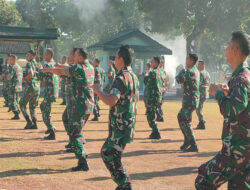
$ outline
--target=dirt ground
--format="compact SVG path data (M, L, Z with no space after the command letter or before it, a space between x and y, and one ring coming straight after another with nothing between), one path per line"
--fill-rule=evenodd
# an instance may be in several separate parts
M102 161L100 155L100 150L108 134L108 107L101 104L101 116L99 122L88 121L84 129L84 134L87 140L86 150L89 155L88 161L91 169L87 172L81 172L71 173L70 168L76 166L77 162L73 153L66 153L64 147L67 143L68 138L65 132L61 119L64 106L60 106L61 98L54 104L52 112L52 118L57 129L57 140L53 141L44 141L43 139L46 128L42 121L40 110L38 109L39 130L23 130L26 123L23 118L19 121L11 121L12 113L7 113L7 108L3 108L3 99L0 99L0 189L16 190L34 190L39 189L48 190L53 189L64 190L114 190L116 185L112 180L108 171ZM123 157L123 161L131 177L134 189L137 190L194 190L194 181L197 175L197 168L203 163L212 158L221 147L221 141L220 139L223 119L219 112L218 105L214 102L205 103L204 114L207 121L207 129L201 131L195 130L197 141L199 148L199 153L182 153L179 148L183 142L183 137L179 128L177 120L177 114L181 107L181 102L175 101L165 102L163 107L165 122L159 124L162 136L162 140L149 140L150 129L147 122L145 114L145 110L143 102L139 103L135 138L134 142L128 145L125 150ZM198 124L197 117L195 113L193 115L193 127ZM225 185L220 189L227 189Z

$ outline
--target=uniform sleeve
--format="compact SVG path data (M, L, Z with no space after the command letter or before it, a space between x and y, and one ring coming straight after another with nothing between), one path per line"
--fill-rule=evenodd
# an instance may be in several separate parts
M225 96L223 92L222 91L218 91L216 94L216 100L218 101L220 108L221 114L225 117L234 117L238 115L247 108L248 102L248 98L247 85L243 83L242 83L237 87L239 88L233 88L233 89L229 96Z
M120 96L126 92L126 87L123 81L124 80L119 79L121 78L116 78L113 84L112 89L110 94L111 94L115 95L119 100L120 98Z
M65 69L67 75L73 77L76 72L78 71L77 66L78 65L74 65Z
M185 81L185 76L186 72L180 71L176 77L177 78L175 78L178 84L183 84Z

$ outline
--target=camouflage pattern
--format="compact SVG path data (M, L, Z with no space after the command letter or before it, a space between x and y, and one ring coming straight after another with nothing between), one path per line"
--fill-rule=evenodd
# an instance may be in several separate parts
M95 75L94 84L98 84L102 90L105 80L105 71L99 66L94 68L95 70ZM99 103L99 98L95 93L94 96L94 102L95 100L94 109L93 111L95 116L96 117L100 116L99 112L100 108Z
M112 88L112 86L116 76L116 71L113 65L110 67L109 68L109 69L107 73L112 74L112 76L110 77L108 77L108 83L104 90L104 92L109 93L110 93L110 92Z
M40 84L38 79L39 77L39 63L36 62L32 60L26 64L25 72L23 72L27 75L23 77L25 77L31 72L35 73L34 74L30 80L26 82L23 94L23 96L20 100L19 104L23 115L26 119L30 117L26 108L26 107L29 102L29 109L32 121L36 122L37 121L37 117L35 108L37 107L40 93Z
M66 87L67 81L66 77L63 76L59 79L61 79L60 82L61 91L61 95L63 99L63 102L66 102Z
M159 132L159 130L157 126L155 118L156 112L162 101L162 83L159 69L156 68L156 69L151 68L148 74L149 75L144 78L144 82L148 89L148 91L151 93L148 93L148 97L147 110L146 109L147 114L147 118L149 125L152 129L155 132Z
M44 73L40 72L40 77L41 77L44 88L44 99L40 105L40 108L42 113L42 117L44 122L48 129L53 129L55 128L51 120L51 111L53 103L54 101L55 103L57 96L58 98L58 77L55 75L51 73ZM47 63L44 65L44 68L54 68L55 63L56 62L52 61Z
M2 91L5 102L5 105L9 105L9 99L8 95L9 87L9 83L7 79L6 80L6 76L8 73L8 68L9 66L6 61L5 64L4 63L2 71L3 77L3 87Z
M249 137L250 129L250 106L249 102L250 98L250 67L246 64L241 64L233 73L231 79L228 84L229 88L228 96L225 96L223 92L219 91L215 94L220 108L220 111L224 118L222 137L223 146L220 152L211 160L199 167L198 174L195 183L196 189L217 189L224 183L228 181L228 189L234 189L245 190L250 188L250 135Z
M9 85L9 95L10 107L13 112L20 112L18 105L18 95L22 90L22 86L23 72L21 67L16 63L10 67L8 68L10 69L8 75L11 79Z
M147 109L148 103L148 89L147 85L145 85L144 94L143 98L145 106L146 110ZM144 75L144 81L147 76L148 78L149 70L145 72Z
M110 172L113 179L119 186L124 186L131 182L127 172L121 161L121 157L125 147L127 143L132 142L134 136L135 128L136 115L137 105L137 96L139 96L139 82L136 76L132 71L132 67L127 67L118 72L111 90L111 94L115 95L118 99L118 102L114 106L110 108L109 117L109 135L103 146L101 150L101 155L104 162L107 168Z
M67 131L70 138L71 145L73 143L75 155L78 159L87 157L87 153L86 153L83 145L85 141L83 134L83 128L87 121L90 115L93 111L94 103L94 92L92 88L90 88L94 83L95 72L93 66L88 62L76 64L66 69L67 75L71 78L72 86L72 99L68 103L67 108L69 109L64 116L64 123L68 122L68 127Z
M178 73L176 77L176 79L177 83L182 84L184 89L183 99L182 103L182 107L179 113L178 114L178 121L182 132L184 136L185 140L191 143L195 142L195 138L192 127L191 128L192 116L192 112L198 107L200 94L199 95L200 78L200 74L196 66L191 67L193 68L189 68Z
M210 82L210 77L209 73L205 70L201 71L200 72L200 100L198 108L197 107L196 112L200 122L204 122L205 124L205 120L204 117L202 113L203 107L204 102L209 98L209 93L208 93Z

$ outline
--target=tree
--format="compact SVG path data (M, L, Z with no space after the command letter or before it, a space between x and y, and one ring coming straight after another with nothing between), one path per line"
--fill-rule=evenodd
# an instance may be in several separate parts
M0 25L17 25L17 23L21 21L21 17L18 11L17 10L14 2L9 2L4 0L0 0Z

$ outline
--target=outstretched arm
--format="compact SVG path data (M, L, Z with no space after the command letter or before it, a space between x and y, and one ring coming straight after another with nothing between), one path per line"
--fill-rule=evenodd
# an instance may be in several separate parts
M66 70L61 68L47 68L40 70L44 73L50 73L55 74L61 76L67 76Z

